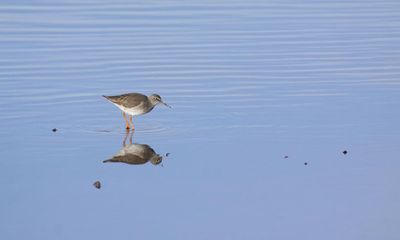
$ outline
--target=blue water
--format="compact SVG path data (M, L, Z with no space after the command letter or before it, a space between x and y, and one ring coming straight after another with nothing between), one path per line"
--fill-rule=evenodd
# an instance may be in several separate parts
M27 1L0 1L0 239L257 239L396 240L400 238L400 160L400 5L400 1L322 1L316 0L278 1ZM127 92L157 93L174 108L157 107L149 114L135 118L134 143L148 145L163 157L162 165L145 164L103 163L122 148L126 135L121 111L100 96ZM92 185L95 181L102 182L99 190Z

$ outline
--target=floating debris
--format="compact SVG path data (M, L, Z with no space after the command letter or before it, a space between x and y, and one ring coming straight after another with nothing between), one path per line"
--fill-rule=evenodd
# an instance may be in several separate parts
M98 189L102 188L101 187L101 185L100 181L96 181L95 183L94 181L94 185L93 183L94 187L96 187Z
M53 128L52 131L55 132L58 130L55 128Z
M167 158L170 154L171 153L166 153L165 157L166 156Z
M289 158L287 157L289 156L284 156L285 159Z
M347 149L346 151L345 149L342 153L345 155L348 153Z
M309 164L306 162L303 164L306 166Z

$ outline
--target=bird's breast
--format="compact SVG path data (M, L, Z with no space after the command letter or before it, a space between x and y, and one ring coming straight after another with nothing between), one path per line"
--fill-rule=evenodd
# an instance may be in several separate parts
M142 102L141 104L134 107L125 107L121 105L118 105L116 104L117 107L121 109L121 111L125 112L125 113L130 115L132 116L136 116L144 114L152 110L152 108L147 108Z

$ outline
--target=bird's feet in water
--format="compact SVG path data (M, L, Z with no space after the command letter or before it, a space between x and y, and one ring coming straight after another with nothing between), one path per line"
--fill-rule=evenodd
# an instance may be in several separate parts
M125 130L126 128L127 131L132 130L133 132L135 128L134 127L132 123L132 125L126 124Z

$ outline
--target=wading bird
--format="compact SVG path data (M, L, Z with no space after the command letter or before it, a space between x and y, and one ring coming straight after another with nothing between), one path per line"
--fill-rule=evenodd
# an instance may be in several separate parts
M170 108L172 107L165 103L164 103L161 98L159 94L153 94L149 96L144 95L139 93L129 93L120 95L112 96L102 96L110 101L115 105L121 110L126 123L126 129L135 129L132 121L132 117L142 115L151 111L157 104L162 104ZM126 115L129 115L129 120L128 120Z

